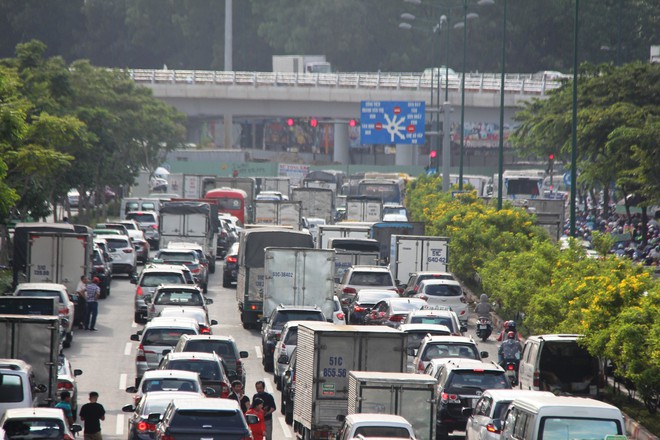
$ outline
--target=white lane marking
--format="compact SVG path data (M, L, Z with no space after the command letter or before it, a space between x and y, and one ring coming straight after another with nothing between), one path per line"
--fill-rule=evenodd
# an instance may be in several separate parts
M286 423L284 418L280 416L277 416L277 420L278 420L280 424L285 437L288 438L292 438L291 429Z
M261 359L263 356L260 346L255 346L256 357L259 359Z
M132 343L128 342L127 342L125 346L124 355L128 356L131 354L132 348Z
M123 435L124 429L124 416L123 414L119 414L118 416L117 414L116 427L116 435Z
M124 390L126 389L127 379L127 375L126 373L122 373L121 375L120 373L119 388L120 390Z
M273 394L273 388L274 388L272 379L268 377L264 377L262 380L264 381L265 385L265 389L268 393Z

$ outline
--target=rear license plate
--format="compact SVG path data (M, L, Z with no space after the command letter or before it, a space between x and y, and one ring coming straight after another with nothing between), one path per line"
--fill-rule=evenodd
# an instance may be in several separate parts
M477 327L480 329L486 329L487 327L487 325L482 324Z

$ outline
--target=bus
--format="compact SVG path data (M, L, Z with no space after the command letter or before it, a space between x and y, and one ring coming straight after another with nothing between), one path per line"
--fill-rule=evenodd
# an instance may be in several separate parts
M218 206L218 211L221 213L228 213L238 218L242 224L245 224L246 210L246 205L247 193L241 189L233 188L223 187L207 191L204 198L209 199L217 200Z
M236 295L242 323L244 328L258 328L263 314L263 300L264 278L265 254L264 249L268 247L279 247L314 248L314 242L312 237L309 233L276 227L256 227L246 230L241 234L239 247L237 284Z
M403 204L404 196L405 183L403 179L362 179L358 185L358 196L379 197L383 203L398 204Z

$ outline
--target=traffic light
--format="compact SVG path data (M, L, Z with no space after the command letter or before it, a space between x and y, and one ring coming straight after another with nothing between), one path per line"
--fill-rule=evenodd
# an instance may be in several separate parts
M352 127L356 127L357 125L357 121L354 119L350 119L349 122L349 126Z
M436 149L432 149L429 154L429 167L431 168L435 168L437 171L438 165L438 154Z
M292 127L295 123L294 119L292 118L288 118L286 122L289 127Z
M555 156L552 152L548 155L549 165L548 169L550 174L552 174L554 169L554 162Z
M309 124L312 128L316 128L318 125L318 120L316 118L312 118L309 120Z

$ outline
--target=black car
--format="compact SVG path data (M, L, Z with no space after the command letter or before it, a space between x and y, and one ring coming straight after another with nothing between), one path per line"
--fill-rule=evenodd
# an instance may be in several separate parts
M347 323L350 324L364 324L365 317L368 315L374 305L380 301L387 298L397 298L399 297L398 293L391 290L377 289L361 289L354 297L350 299L346 309Z
M112 276L111 258L109 256L105 256L103 251L99 248L95 248L93 251L93 263L92 276L99 278L100 282L99 286L101 291L101 298L104 298L110 295L110 287Z
M237 242L230 247L225 256L225 262L223 272L223 287L227 288L232 286L232 284L237 282L238 266L238 261L239 243Z
M181 399L175 398L164 411L155 431L155 439L160 440L166 440L175 438L179 440L188 440L204 438L212 438L226 440L242 440L252 438L248 424L259 423L257 415L249 414L244 416L237 402L231 399Z

